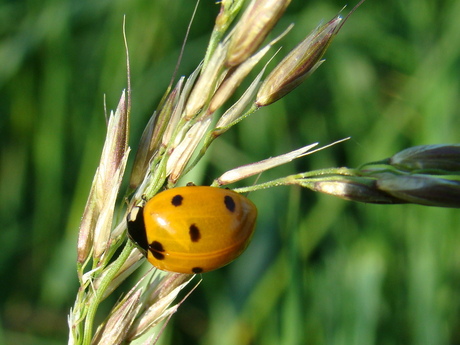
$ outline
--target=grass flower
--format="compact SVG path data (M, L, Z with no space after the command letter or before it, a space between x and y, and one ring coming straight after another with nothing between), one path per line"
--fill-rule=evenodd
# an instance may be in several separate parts
M450 145L426 145L411 147L396 154L387 160L388 163L400 169L407 171L423 171L432 170L440 172L460 172L460 144L452 144Z
M94 259L99 259L107 248L110 235L116 200L123 176L129 151L127 144L128 136L129 106L129 94L123 93L117 108L116 112L111 114L109 119L105 144L102 153L100 163L95 175L85 210L82 219L80 227L78 245L78 262L81 266L88 258L91 251Z
M236 66L247 60L260 46L275 25L281 17L291 0L252 0L243 14L240 20L236 26L230 40L226 61L226 66Z
M181 303L174 305L178 293L192 281L194 275L159 272L156 268L144 276L115 306L99 327L94 324L100 303L118 288L143 262L143 255L131 241L126 241L127 218L134 216L131 212L165 187L172 188L184 174L195 166L214 139L263 106L269 105L289 93L318 67L325 52L345 21L338 16L316 29L277 65L265 80L261 83L267 65L261 68L239 100L229 106L221 117L216 111L227 103L244 80L283 35L260 47L291 1L253 0L231 31L230 27L242 7L243 1L223 1L204 60L188 78L181 77L175 87L167 91L160 104L149 120L140 139L130 178L130 193L124 197L124 207L116 208L116 201L121 196L120 189L129 153L128 140L130 107L129 68L128 62L128 90L123 93L116 111L110 115L105 143L81 223L78 244L78 274L81 285L69 317L69 344L126 344L151 330L152 326L169 319ZM399 172L399 167L406 169L411 167L445 169L455 166L459 149L454 145L449 147L431 147L400 153L377 167L362 169L335 168L298 174L236 190L240 192L282 185L297 185L355 201L382 203L412 202L435 206L458 207L458 181L453 178ZM291 152L230 170L215 181L213 185L218 186L233 183L325 148L310 150L317 144L312 144ZM438 164L426 163L439 156ZM152 343L159 338L151 336ZM414 161L424 161L420 166Z
M277 101L296 88L316 70L324 61L322 58L327 50L332 41L350 15L360 6L363 1L360 1L344 20L338 15L325 24L320 26L313 31L278 64L264 81L257 95L256 102L258 107L266 106Z
M129 124L130 90L123 94L117 109L109 118L107 137L81 224L78 245L78 270L81 286L69 317L70 337L69 344L121 344L136 338L148 331L151 327L174 313L178 306L171 306L179 291L189 283L194 276L172 273L163 275L155 273L144 278L117 304L97 331L93 334L95 316L100 303L120 285L140 264L142 255L132 242L127 241L118 257L114 255L125 239L126 214L156 194L162 186L172 187L185 172L192 168L204 153L214 139L253 112L265 68L263 68L240 99L228 108L220 118L213 119L215 112L228 101L243 81L284 34L258 50L265 39L291 1L266 1L256 0L251 2L233 30L227 33L228 28L242 6L242 1L229 2L223 1L204 61L188 78L181 78L174 88L168 91L148 122L140 139L130 178L130 189L134 191L124 214L121 218L115 214L115 207L129 152L127 144ZM224 184L237 181L308 154L313 144L287 154L235 169L221 176L217 183ZM314 42L315 48L307 48L310 54L318 56L324 53L332 36L336 34L340 20L336 18L310 35L306 41ZM196 160L190 161L204 139L204 144ZM117 225L112 228L113 219L123 219ZM284 95L278 92L278 99ZM273 81L273 76L267 79Z
M418 174L404 175L398 175L387 173L378 176L376 183L376 187L380 190L385 192L397 198L411 203L430 206L460 208L460 181L458 176L453 179L449 179L442 177Z
M338 15L324 25L319 27L308 36L281 61L264 81L258 92L256 102L258 107L266 106L277 101L296 88L324 62L321 59L341 26L342 18Z
M282 185L299 185L314 191L332 195L347 200L377 204L397 204L410 203L428 206L456 208L460 207L460 177L456 168L460 162L457 153L457 145L436 145L434 146L421 146L406 149L385 160L365 164L357 169L343 167L318 170L293 175L250 187L250 190ZM409 165L416 168L412 171L408 171ZM401 169L401 161L405 163Z

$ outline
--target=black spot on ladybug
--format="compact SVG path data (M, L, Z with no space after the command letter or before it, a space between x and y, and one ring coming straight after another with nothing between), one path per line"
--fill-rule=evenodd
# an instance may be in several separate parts
M183 197L182 195L178 194L173 197L171 201L172 205L177 207L182 205Z
M192 224L189 228L189 232L190 238L192 242L198 242L201 238L201 234L199 228L194 224Z
M234 199L232 197L227 195L227 196L224 197L224 202L226 207L230 212L234 212L235 210L236 205Z
M156 241L152 241L154 242L150 243L149 248L151 250L160 252L164 252L165 250L160 242Z
M193 269L192 267L192 272L196 274L201 273L203 272L203 268L199 267L194 267Z
M151 252L155 259L159 260L163 260L165 257L165 255L163 254L165 251L162 244L161 243L157 241L152 241L154 242L150 243L149 248L150 252Z
M159 260L163 260L165 259L165 255L159 252L151 251L152 254L155 259Z

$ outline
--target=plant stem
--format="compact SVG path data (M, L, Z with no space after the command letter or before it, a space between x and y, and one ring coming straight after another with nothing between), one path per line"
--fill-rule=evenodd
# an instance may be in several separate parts
M112 266L108 269L107 274L103 277L101 282L95 293L91 299L88 303L88 309L85 321L83 339L82 345L90 345L93 336L92 331L94 319L96 313L99 305L102 300L106 290L110 284L114 279L119 270L129 256L135 245L131 241L127 241L127 242L122 252L118 258L113 262Z

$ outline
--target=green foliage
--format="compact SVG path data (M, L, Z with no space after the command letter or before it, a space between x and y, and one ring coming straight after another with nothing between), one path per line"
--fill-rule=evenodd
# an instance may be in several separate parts
M121 20L126 13L133 87L131 141L134 146L170 80L194 4L190 1L47 1L36 4L30 1L0 2L0 85L0 138L1 142L0 161L0 282L0 344L59 344L67 340L67 316L78 286L75 270L77 229L105 137L103 94L107 95L107 109L114 109L127 82ZM348 202L295 187L281 187L252 193L251 198L259 209L258 230L247 252L227 268L203 275L203 282L173 317L162 339L162 344L418 344L458 344L460 268L458 252L460 215L457 209L440 209L409 205L368 205ZM272 106L260 110L215 141L206 158L210 164L187 178L198 184L207 184L228 169L279 154L319 140L323 144L351 135L352 140L263 174L262 181L302 171L345 165L353 167L388 157L405 148L416 145L459 142L459 104L460 46L458 42L460 3L452 0L393 0L382 2L368 0L349 20L326 53L326 61L306 83ZM297 25L282 43L286 52L322 20L331 18L345 3L338 1L294 1L275 30L280 34L291 21ZM178 74L189 75L203 57L218 6L205 1L201 2Z

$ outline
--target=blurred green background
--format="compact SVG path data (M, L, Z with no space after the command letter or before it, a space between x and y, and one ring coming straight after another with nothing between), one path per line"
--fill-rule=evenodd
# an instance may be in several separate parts
M108 109L114 109L127 82L121 20L126 15L132 72L133 103L130 145L135 149L140 133L169 83L194 4L193 0L5 1L0 1L0 248L0 344L62 344L67 342L67 314L78 288L75 266L77 229L105 137L104 94ZM460 211L453 209L438 209L411 205L385 206L352 203L292 187L279 187L250 194L259 209L258 230L249 249L237 261L223 269L203 275L204 281L173 317L162 338L161 344L262 344L344 344L460 344ZM352 167L386 157L413 145L460 142L460 20L460 1L450 0L368 0L348 21L326 54L327 61L305 84L279 102L251 116L215 142L207 157L208 166L192 177L195 183L208 184L227 169L282 153L316 141L325 144L350 135L352 140L264 174L262 180L307 170L346 165ZM321 21L331 19L346 3L341 0L294 1L275 31L280 32L292 21L297 25L283 43L285 53ZM203 0L198 10L179 73L189 75L202 58L219 5Z

